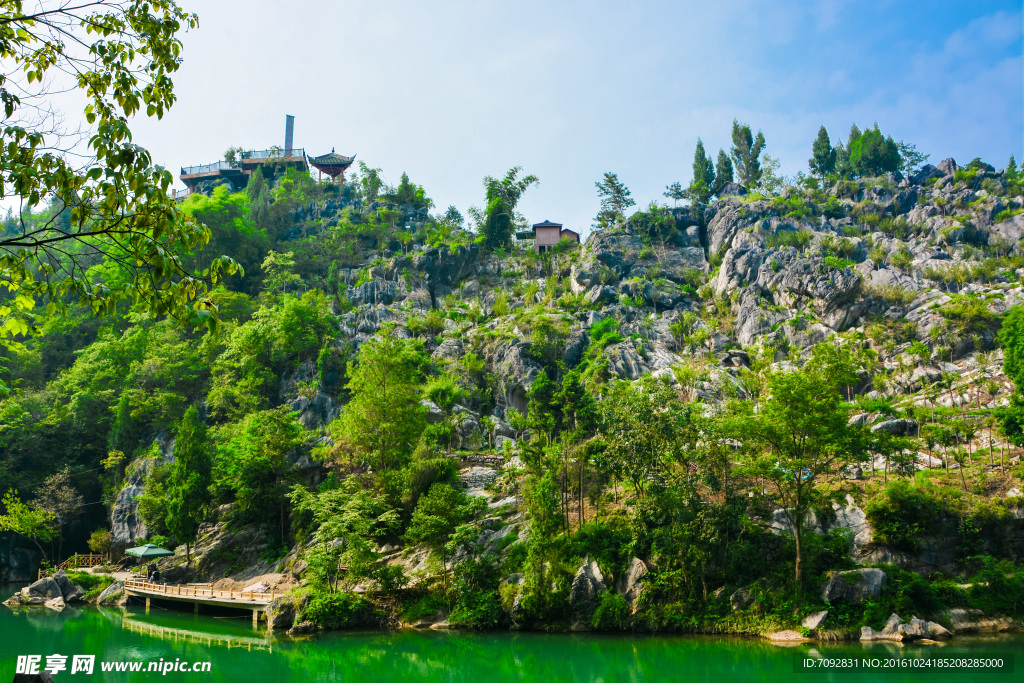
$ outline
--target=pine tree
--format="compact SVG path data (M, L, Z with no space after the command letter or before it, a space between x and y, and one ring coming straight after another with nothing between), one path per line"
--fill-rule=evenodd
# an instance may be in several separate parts
M1013 154L1010 158L1004 173L1004 178L1008 181L1013 180L1017 180L1019 176L1019 171Z
M761 167L759 157L765 145L765 138L760 130L754 138L750 126L746 124L741 125L734 118L732 133L733 146L731 150L731 155L740 184L748 188L752 188L757 185L761 177Z
M848 150L852 149L853 144L860 138L862 134L858 126L854 123L853 123L850 130L846 146L847 151Z
M209 488L212 481L212 460L206 427L193 404L186 412L180 425L174 445L174 462L171 466L167 484L167 507L166 526L175 538L186 545L186 568L190 562L190 546L196 539L204 511L211 499Z
M616 173L605 172L603 180L595 183L601 203L601 209L595 219L594 228L601 229L625 219L624 211L636 203L632 198L630 190L623 184L619 180Z
M715 170L716 182L715 193L725 184L734 182L734 171L732 162L726 152L720 148L717 158Z
M852 141L848 148L850 165L854 173L863 177L873 177L898 170L901 162L898 145L891 136L884 137L876 124L873 128L867 130Z
M835 172L836 166L836 151L832 146L826 128L821 125L816 139L813 144L812 151L812 158L808 161L811 173L822 178Z
M687 193L695 203L706 203L715 189L715 171L711 160L707 155L701 139L698 138L693 161L693 179Z

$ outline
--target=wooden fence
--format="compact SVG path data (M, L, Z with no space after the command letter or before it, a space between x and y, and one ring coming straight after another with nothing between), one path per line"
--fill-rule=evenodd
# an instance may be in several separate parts
M67 570L88 567L101 566L107 562L107 556L100 554L91 554L83 555L77 553L55 567L45 568L40 568L38 572L38 580L50 576L60 570Z
M154 583L140 579L126 579L123 586L127 590L134 590L150 594L160 594L177 598L193 598L199 600L225 600L243 602L269 603L284 593L272 590L268 592L248 591L234 591L215 589L208 585L195 584L177 585L167 585Z

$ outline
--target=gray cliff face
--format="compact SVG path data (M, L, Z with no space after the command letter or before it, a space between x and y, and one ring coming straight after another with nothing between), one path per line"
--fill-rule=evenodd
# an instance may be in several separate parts
M130 464L123 488L118 493L111 511L111 542L113 546L122 548L133 546L137 538L144 538L148 536L148 530L138 511L137 497L143 493L146 478L154 466L173 462L173 454L174 440L165 435L160 435L156 440L159 446L159 455L156 459L147 457L137 459Z
M37 576L37 570L42 557L38 550L25 547L17 543L15 535L9 532L2 532L0 536L0 583L11 582L23 582L35 580Z

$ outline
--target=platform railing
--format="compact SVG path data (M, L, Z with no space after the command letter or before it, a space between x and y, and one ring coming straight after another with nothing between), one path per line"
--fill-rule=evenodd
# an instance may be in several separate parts
M46 568L40 568L38 571L38 578L41 579L51 575L58 571L88 567L101 566L107 562L106 556L101 554L76 554L54 567Z
M176 585L159 584L139 579L125 579L123 587L127 590L135 590L153 594L161 594L173 597L237 601L242 602L271 602L283 593L276 591L263 592L255 591L234 591L215 589L210 586L205 586L196 584Z

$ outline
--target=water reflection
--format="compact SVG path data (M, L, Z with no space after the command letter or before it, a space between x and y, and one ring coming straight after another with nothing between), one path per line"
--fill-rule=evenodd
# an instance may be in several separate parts
M855 654L859 656L931 651L926 645L906 648L890 643L813 643L784 648L756 639L709 637L667 637L540 634L534 633L345 632L298 640L251 629L250 618L232 619L167 610L117 609L88 607L56 613L46 610L0 610L0 681L12 679L17 654L96 654L98 661L179 659L212 662L212 671L202 681L367 681L374 683L429 681L488 683L504 681L585 682L687 681L712 683L782 681L794 679L793 656ZM1024 655L1024 639L1018 637L960 640L944 647L943 652L1012 652ZM845 683L917 680L919 673L899 672L888 675L849 673L834 679ZM929 682L964 681L965 674L930 672ZM812 673L796 676L811 683L833 678ZM128 681L131 674L105 674L101 680ZM190 674L170 673L168 679L185 680ZM1004 675L995 674L990 680L1011 680Z

